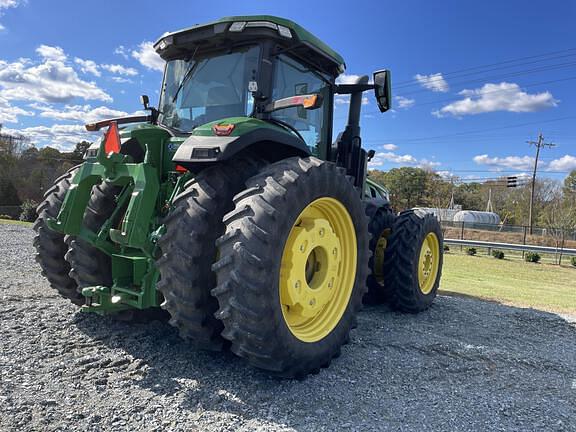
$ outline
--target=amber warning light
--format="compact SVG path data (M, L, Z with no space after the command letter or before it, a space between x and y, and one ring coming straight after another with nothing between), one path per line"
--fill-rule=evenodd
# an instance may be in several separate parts
M233 130L234 130L235 126L234 124L217 124L212 126L212 130L215 135L220 136L226 136L230 135Z

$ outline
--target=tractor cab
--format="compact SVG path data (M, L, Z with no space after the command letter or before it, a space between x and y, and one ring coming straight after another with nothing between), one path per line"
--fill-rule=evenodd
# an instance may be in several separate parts
M339 150L337 143L332 146L332 119L335 93L358 93L375 88L382 112L389 108L389 75L387 71L377 72L375 84L368 84L366 79L360 79L358 85L339 86L335 84L336 77L345 70L345 62L341 56L299 25L288 20L270 16L238 16L225 18L212 23L193 27L165 35L154 46L160 56L167 61L157 117L158 124L175 134L203 136L202 141L195 138L184 144L173 160L191 170L207 159L220 160L224 158L222 145L229 145L226 139L210 139L211 135L215 137L234 136L238 137L261 128L272 134L254 133L243 139L244 145L234 144L235 149L242 150L246 147L255 146L270 159L284 156L292 151L302 155L309 154L350 165L350 174L360 178L364 173L351 163L361 166L366 158L355 154L352 162L353 144ZM359 119L359 106L351 105L351 119L356 127ZM358 130L351 134L349 141L360 136ZM197 154L206 158L194 157L195 148L203 148ZM273 139L279 132L284 136L280 139ZM262 141L275 141L263 146ZM356 154L361 147L356 143Z

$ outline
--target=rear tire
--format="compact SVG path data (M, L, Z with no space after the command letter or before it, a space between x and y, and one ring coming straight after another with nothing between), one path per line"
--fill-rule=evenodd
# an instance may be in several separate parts
M389 297L389 304L393 309L404 312L415 313L425 310L432 304L436 296L441 277L443 261L443 240L441 226L435 216L418 209L412 209L400 213L393 227L392 232L385 255L385 265L388 269L384 281Z
M241 159L213 166L202 171L185 185L183 191L175 198L172 209L165 219L166 232L158 242L163 254L156 264L161 276L157 286L164 296L165 302L161 306L171 314L170 324L177 328L181 337L190 341L200 348L215 351L223 349L227 342L220 335L224 326L214 315L218 308L218 302L209 291L216 286L216 277L211 268L217 257L216 240L224 231L225 227L222 221L225 214L233 208L233 196L244 188L244 180L256 172L259 164L252 159Z
M392 229L396 216L391 208L387 205L377 207L373 204L368 202L366 212L370 219L368 230L371 235L370 248L372 255L369 262L369 267L371 272L367 280L368 291L363 298L363 304L378 304L385 303L389 296L386 286L384 284L384 278L389 269L384 260L386 247L391 235Z
M37 208L38 217L33 226L36 233L33 243L36 249L36 254L35 258L42 270L42 275L46 277L50 284L62 297L66 298L76 305L84 304L84 298L78 290L76 281L69 276L70 264L64 259L68 248L63 234L51 230L46 224L47 218L57 218L67 192L70 187L70 181L80 167L74 167L55 181L53 186L45 193L44 200Z
M294 157L271 164L247 182L248 188L234 197L235 209L225 216L226 232L217 242L221 258L213 267L217 274L218 286L212 291L221 306L216 315L225 324L222 336L231 342L231 350L254 366L288 378L302 378L329 365L332 359L340 354L341 346L349 340L349 330L355 326L368 272L368 241L367 218L358 192L343 170L334 164L313 157L303 158ZM318 291L317 299L298 300L290 307L286 301L286 290L293 286L300 293L300 285L292 283L293 271L302 273L302 292L308 294L312 288ZM298 234L315 235L317 240L301 242ZM334 257L327 256L330 252L317 251L320 243L325 251L331 251ZM333 242L336 235L338 243L321 243L329 240ZM317 274L330 276L319 276L318 285L314 282ZM313 265L307 265L313 255ZM337 272L335 277L326 271Z

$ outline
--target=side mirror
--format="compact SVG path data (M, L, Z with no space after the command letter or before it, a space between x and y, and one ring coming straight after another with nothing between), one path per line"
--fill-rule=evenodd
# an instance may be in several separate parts
M147 110L149 109L149 99L148 95L141 95L140 97L140 101L146 111Z
M373 76L375 96L377 101L378 106L381 112L387 112L391 107L392 100L391 89L391 75L389 70L383 70L374 72Z

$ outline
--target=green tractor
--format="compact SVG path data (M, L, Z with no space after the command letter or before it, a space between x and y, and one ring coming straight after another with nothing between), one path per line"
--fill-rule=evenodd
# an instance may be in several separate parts
M158 108L150 107L147 96L141 98L148 115L112 119L87 125L87 130L107 130L87 151L83 163L56 180L38 209L35 243L38 261L51 286L85 311L127 319L151 319L165 313L182 337L205 349L218 350L228 348L251 364L284 377L302 377L328 366L349 338L362 302L388 302L394 309L416 313L428 307L436 296L442 267L442 235L436 218L413 210L394 215L383 190L366 179L367 161L374 154L362 149L359 124L363 91L374 91L380 111L388 111L391 99L389 71L375 71L371 84L365 75L352 84L336 84L336 78L346 69L343 58L308 31L288 20L270 16L235 16L168 34L154 45L166 64ZM348 121L344 131L332 140L334 95L350 95Z

